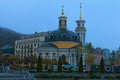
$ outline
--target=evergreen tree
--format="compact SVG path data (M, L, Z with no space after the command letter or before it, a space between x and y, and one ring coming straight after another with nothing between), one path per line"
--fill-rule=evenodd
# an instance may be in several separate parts
M3 61L3 54L1 50L0 52L0 65L2 65Z
M37 72L42 72L42 63L41 56L39 55L37 63Z
M105 59L101 58L100 67L100 72L103 73L104 73L104 60Z
M117 56L115 51L113 50L111 54L110 61L112 66L113 65L116 63L116 56Z
M82 54L79 61L79 72L83 72L83 65Z
M62 65L61 58L59 56L58 66L58 70L56 71L61 72L62 70Z

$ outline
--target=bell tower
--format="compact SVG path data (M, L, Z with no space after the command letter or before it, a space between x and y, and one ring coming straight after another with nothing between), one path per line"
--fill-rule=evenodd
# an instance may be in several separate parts
M77 34L80 38L80 41L79 42L83 44L81 45L85 45L85 41L86 29L84 25L85 24L85 20L82 19L82 6L80 2L80 19L76 21L77 25L77 26L75 30Z
M59 18L59 30L67 30L67 26L66 28L67 25L66 22L67 24L67 18L64 14L64 6L62 6L62 13L60 17Z

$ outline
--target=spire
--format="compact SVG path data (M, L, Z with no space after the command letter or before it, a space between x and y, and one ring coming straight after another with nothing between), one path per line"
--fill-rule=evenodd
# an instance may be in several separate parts
M80 3L80 20L82 20L82 3Z
M64 6L62 6L62 15L64 15Z
M67 29L66 25L67 26L66 22L67 24L67 19L66 21L67 18L64 14L64 6L62 6L62 12L60 17L59 18L59 30L66 30Z

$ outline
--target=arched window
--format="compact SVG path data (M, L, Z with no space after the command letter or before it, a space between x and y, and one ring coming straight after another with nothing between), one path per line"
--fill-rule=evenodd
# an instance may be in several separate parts
M76 40L77 40L77 36L73 36L73 39Z
M55 36L51 34L50 34L49 38L50 40L54 40L55 38Z
M59 26L61 26L61 20L59 20Z
M61 35L62 39L68 39L68 35L65 33L64 33Z

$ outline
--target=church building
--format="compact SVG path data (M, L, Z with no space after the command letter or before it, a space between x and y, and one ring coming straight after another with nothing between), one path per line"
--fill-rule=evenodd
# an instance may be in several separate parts
M43 64L49 63L56 64L57 61L60 56L63 64L77 65L78 60L77 56L79 55L76 53L76 49L75 47L81 43L83 44L81 45L85 45L85 37L86 31L85 24L85 20L82 19L82 8L80 5L80 16L79 20L76 21L77 25L77 26L74 31L69 30L67 26L67 18L64 14L64 9L62 6L62 10L61 14L58 19L59 19L59 23L58 28L59 29L55 30L49 32L37 33L24 36L19 40L16 40L15 45L15 55L19 57L20 58L24 58L25 56L36 55L38 57L39 54L41 56L43 60ZM84 57L84 54L83 55Z
M78 62L77 56L78 56L76 52L76 48L75 47L81 43L83 44L81 45L85 45L85 38L86 28L84 26L85 22L86 21L82 20L82 13L81 8L82 8L80 5L80 19L76 21L77 25L76 30L75 28L75 32L72 31L67 28L67 18L64 14L64 10L62 6L62 12L59 18L58 17L59 21L59 24L58 29L50 32L49 33L46 37L45 35L45 42L42 42L40 48L39 46L36 50L36 54L39 55L41 55L42 58L50 61L54 64L56 60L57 62L60 56L61 57L62 63L63 64L77 65L77 60ZM80 53L79 55L81 55Z

